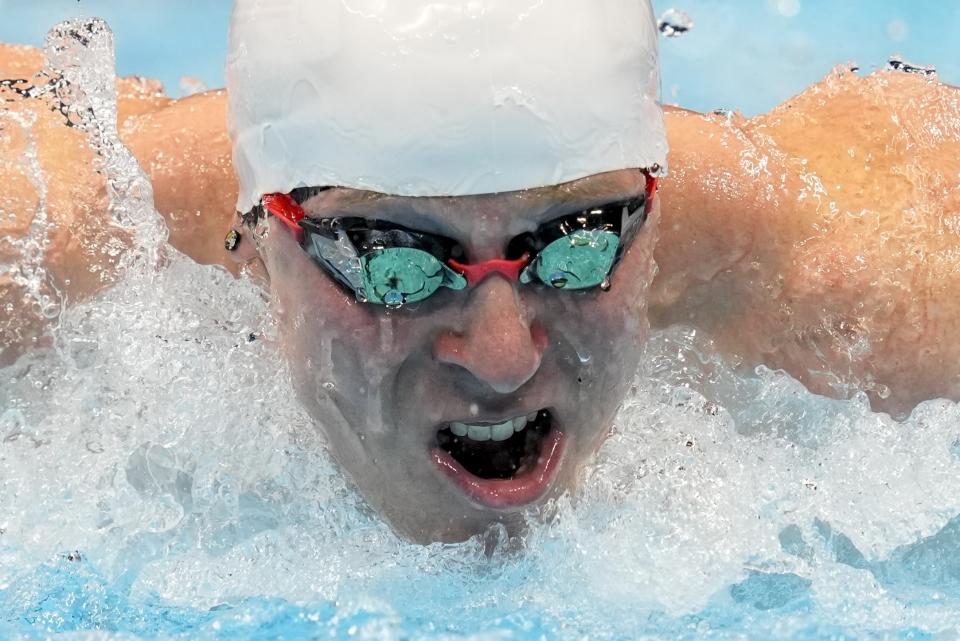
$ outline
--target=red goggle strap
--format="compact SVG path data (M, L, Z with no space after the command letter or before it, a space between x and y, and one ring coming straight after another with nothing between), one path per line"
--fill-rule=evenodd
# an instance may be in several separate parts
M646 174L646 183L645 188L646 194L645 215L649 215L652 209L657 191L659 178Z
M304 232L299 223L305 217L305 213L302 207L289 194L268 194L263 197L261 202L264 209L275 216L278 220L288 227L295 236L297 242L302 244L304 239Z

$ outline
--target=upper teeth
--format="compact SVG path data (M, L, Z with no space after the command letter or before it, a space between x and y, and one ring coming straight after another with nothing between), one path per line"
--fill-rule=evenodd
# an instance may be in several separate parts
M513 434L522 431L530 421L536 418L536 412L526 416L521 416L495 424L478 424L455 422L450 423L450 430L454 435L476 441L503 441L509 439Z

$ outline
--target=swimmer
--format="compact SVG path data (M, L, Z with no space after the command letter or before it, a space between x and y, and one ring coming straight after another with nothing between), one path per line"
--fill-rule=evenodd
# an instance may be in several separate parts
M121 135L149 174L175 246L202 262L263 268L300 398L328 436L332 453L369 501L401 534L418 541L462 540L497 520L512 526L526 507L563 493L604 438L639 360L649 327L681 322L707 330L720 349L747 368L760 364L784 369L818 392L836 394L865 389L877 407L902 412L930 397L960 398L960 360L951 329L960 314L956 216L960 208L960 104L957 90L920 77L886 71L862 78L841 69L771 113L751 119L657 107L656 32L648 3L595 3L586 8L547 6L506 28L516 16L492 3L484 16L467 16L436 2L420 22L385 8L376 23L391 39L437 25L466 31L480 18L504 37L480 58L499 62L477 74L450 62L473 52L469 38L443 42L414 36L400 61L368 53L395 51L364 17L343 11L341 3L317 3L317 13L289 1L268 18L319 30L336 20L341 40L312 39L277 49L259 2L245 0L234 11L229 89L172 102L141 84L121 82ZM109 268L97 248L118 234L95 218L105 199L79 135L41 105L25 100L9 108L32 116L56 226L48 269L73 301L91 295L110 280ZM27 142L13 125L0 132L0 209L20 216L3 221L5 236L23 235L39 196L16 162ZM467 98L490 83L490 73L532 91L496 95L507 116L499 156L488 146L492 115ZM13 305L3 342L8 355L45 333L43 322ZM0 52L0 77L26 77L41 66L37 51L7 47ZM21 300L15 282L0 283L4 304ZM592 57L569 44L585 38L600 44ZM512 60L537 61L517 70Z

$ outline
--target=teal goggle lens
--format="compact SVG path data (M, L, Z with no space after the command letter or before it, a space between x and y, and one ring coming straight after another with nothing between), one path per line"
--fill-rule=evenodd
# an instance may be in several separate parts
M521 275L521 282L530 282L535 277L542 282L557 289L575 290L593 288L601 285L609 275L615 261L620 243L619 235L609 230L589 229L580 229L553 241L541 250L532 263Z
M400 247L375 250L360 257L361 273L366 300L373 303L394 306L420 302L434 294L440 287L445 286L454 289L462 289L466 287L466 280L441 262L437 257L425 251L413 248Z

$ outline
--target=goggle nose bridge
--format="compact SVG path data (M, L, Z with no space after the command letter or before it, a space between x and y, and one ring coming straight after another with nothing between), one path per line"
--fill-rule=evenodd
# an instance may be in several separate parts
M527 253L515 260L499 259L493 259L475 264L465 264L452 259L448 259L448 265L453 269L464 276L469 286L475 286L492 274L499 273L510 281L518 281L521 272L529 263L531 256Z

